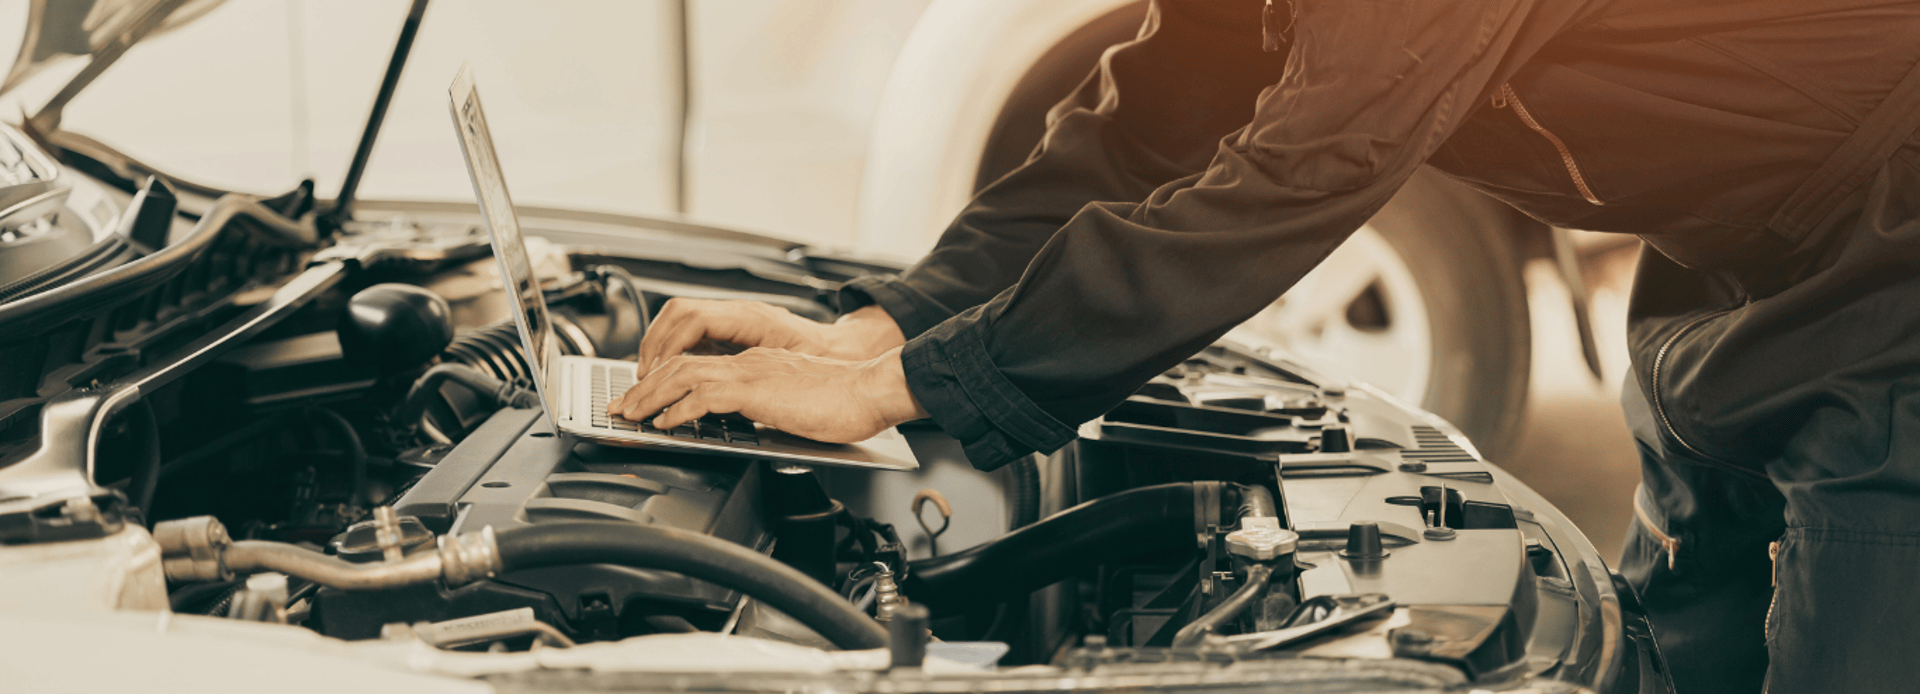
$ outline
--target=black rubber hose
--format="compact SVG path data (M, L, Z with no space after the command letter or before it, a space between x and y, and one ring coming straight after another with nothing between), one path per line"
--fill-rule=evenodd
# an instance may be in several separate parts
M640 291L637 279L623 267L609 264L595 266L593 270L600 273L609 283L618 281L623 287L623 292L636 309L637 319L637 335L643 339L652 319L650 309ZM619 325L616 314L614 325Z
M1190 648L1200 645L1207 635L1217 630L1219 626L1243 613L1264 591L1272 575L1273 567L1263 564L1251 564L1246 571L1246 584L1214 608L1177 631L1170 645L1176 648Z
M420 377L409 390L395 416L395 421L404 426L415 426L431 401L439 397L438 390L440 385L449 382L461 384L496 405L523 408L539 404L537 394L493 378L470 366L444 363L433 367Z
M514 321L509 318L490 325L461 333L442 351L441 362L463 364L479 369L497 379L505 381L531 377L533 371Z
M154 521L154 516L151 508L161 474L162 460L160 433L152 406L147 400L141 399L129 407L131 433L139 442L140 457L133 472L128 490L131 502L137 507L150 526Z
M497 537L502 565L506 571L590 564L612 564L669 571L738 591L802 622L838 647L851 650L887 647L889 635L879 624L828 589L793 568L744 547L706 535L665 528L604 523L582 522L540 525L503 531Z
M1008 494L1012 512L1010 523L1011 529L1018 529L1038 522L1041 497L1039 469L1034 456L1027 456L1014 461L1011 466L1012 486Z
M1082 572L1087 566L1150 557L1159 560L1182 559L1199 547L1195 526L1195 485L1187 481L1133 489L1080 504L991 542L952 555L914 561L903 587L908 596L940 614L1019 597Z
M346 451L351 479L350 486L349 506L362 507L367 503L368 479L368 455L362 440L350 422L343 416L331 410L323 408L312 408L308 411L333 427Z

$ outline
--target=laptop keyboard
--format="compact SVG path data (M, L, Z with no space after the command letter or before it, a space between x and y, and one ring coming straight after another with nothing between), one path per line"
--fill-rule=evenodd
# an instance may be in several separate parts
M661 430L651 424L651 416L638 422L607 413L606 406L613 396L624 393L634 385L636 367L612 367L602 364L594 364L591 368L591 413L593 427L669 436L694 440L755 446L761 445L752 421L736 414L711 414L670 430Z

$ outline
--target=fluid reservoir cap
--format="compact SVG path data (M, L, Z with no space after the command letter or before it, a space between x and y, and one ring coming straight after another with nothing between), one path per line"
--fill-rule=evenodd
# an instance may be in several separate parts
M1284 555L1292 554L1296 551L1299 535L1292 531L1280 527L1278 517L1248 517L1242 519L1240 528L1227 534L1226 539L1227 551L1231 554L1256 561L1268 561Z

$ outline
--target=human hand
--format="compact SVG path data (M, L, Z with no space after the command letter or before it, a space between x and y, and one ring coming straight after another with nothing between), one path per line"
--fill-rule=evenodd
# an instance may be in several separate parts
M794 435L825 442L848 443L865 440L894 425L928 416L908 390L897 346L876 358L860 361L838 360L759 346L734 356L671 356L608 406L609 412L635 421L658 414L652 425L665 431L710 413L734 413Z
M763 302L675 298L667 302L653 321L641 343L638 356L640 374L650 373L672 357L678 356L706 340L724 341L747 347L763 347L840 360L866 360L905 343L905 338L892 318L876 305L853 311L832 324L818 323Z

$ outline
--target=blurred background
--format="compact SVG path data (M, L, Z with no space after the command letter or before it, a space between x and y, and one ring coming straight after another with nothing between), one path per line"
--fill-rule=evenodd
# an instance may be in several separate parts
M498 146L518 204L686 219L879 256L909 260L924 250L977 183L1030 149L1039 111L1080 78L1099 49L1130 36L1139 23L1140 3L1117 0L580 0L565 3L468 0L435 3L427 13L359 194L362 198L471 201L471 190L445 113L445 88L462 61L471 63L483 89ZM408 5L402 0L231 0L186 27L139 44L67 108L61 128L91 136L157 167L218 187L271 193L312 177L324 197L338 190ZM1514 362L1525 397L1457 405L1516 410L1495 459L1560 506L1610 558L1617 555L1639 469L1616 402L1627 367L1622 333L1626 292L1637 245L1610 243L1571 233L1597 348L1598 376L1583 360L1567 265L1533 252L1512 263L1526 294L1517 340L1531 349ZM82 66L73 61L57 65L0 101L8 120L43 102ZM1387 278L1360 284L1393 308L1394 277L1421 275L1416 255L1345 266ZM0 0L0 28L24 25L29 0ZM1463 314L1423 313L1420 326L1473 321L1478 306ZM1376 324L1341 333L1378 341L1405 337ZM20 30L0 30L0 55L17 53Z
M679 3L666 0L576 1L556 4L498 0L431 3L361 189L362 198L469 200L472 194L445 113L446 88L462 62L470 62L481 82L518 203L656 216L680 213L676 185L680 76ZM174 32L145 40L68 106L63 128L88 134L165 170L189 172L204 183L240 190L283 190L310 176L328 196L339 187L407 9L405 0L233 0ZM850 243L862 161L876 105L897 54L929 2L922 0L700 0L686 3L691 84L685 213L706 221L818 243ZM22 104L40 104L83 65L69 60L0 102L0 113L20 114ZM22 26L29 0L0 1L0 26ZM22 31L0 31L0 54L15 55Z

